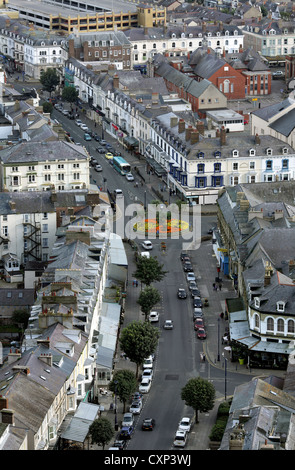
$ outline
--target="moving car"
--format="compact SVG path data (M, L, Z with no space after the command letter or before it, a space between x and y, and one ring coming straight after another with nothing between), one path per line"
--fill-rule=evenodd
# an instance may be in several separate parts
M197 331L197 338L200 339L206 339L206 332L204 328L199 328Z
M130 413L135 414L140 414L140 413L142 409L142 401L140 400L136 401L134 401L131 405L129 409Z
M151 385L151 380L147 378L143 378L139 386L139 391L142 393L148 393L150 391Z
M149 317L149 321L152 322L158 322L159 320L159 313L155 311L151 311L153 312L150 312Z
M178 298L181 299L185 299L187 298L187 294L184 288L179 288L178 291Z
M151 250L153 247L152 243L148 240L146 240L142 243L142 247L146 250Z
M185 447L187 440L187 432L182 430L177 430L177 432L176 432L173 444L176 447Z
M171 320L166 320L163 327L165 329L173 329L174 325L173 326L173 321Z
M190 432L191 426L191 419L188 417L183 417L179 423L178 428L178 430L189 432Z
M98 165L95 165L95 169L97 172L101 172L103 169L101 165L100 164L96 164Z
M65 109L63 111L62 109L62 114L66 116L69 115L69 111Z
M105 153L105 149L104 148L99 146L99 147L96 148L97 152L100 152L98 153L104 154Z
M126 176L127 181L134 181L134 175L133 177L132 173L127 173Z
M187 281L196 281L195 274L193 272L189 272L187 275Z
M142 426L142 430L147 430L152 431L154 429L156 422L155 424L155 419L151 418L145 418L143 421Z
M122 423L122 427L127 426L133 426L134 422L133 412L128 412L123 415Z
M105 155L105 158L109 160L113 159L113 154L109 152L108 151Z
M92 140L90 135L88 133L84 133L84 140L87 141L91 141Z

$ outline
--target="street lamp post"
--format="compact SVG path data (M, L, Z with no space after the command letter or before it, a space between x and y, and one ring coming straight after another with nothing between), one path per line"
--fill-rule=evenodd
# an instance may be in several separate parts
M114 382L115 386L115 428L116 432L118 430L117 413L117 387L118 381L116 381Z
M217 361L220 361L220 317L218 317L218 339L217 337L218 341L218 348Z

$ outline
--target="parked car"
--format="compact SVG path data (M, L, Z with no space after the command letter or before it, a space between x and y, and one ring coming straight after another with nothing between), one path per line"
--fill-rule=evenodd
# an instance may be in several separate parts
M206 332L204 328L198 328L197 333L197 337L200 339L206 339Z
M142 423L142 430L147 430L152 431L154 428L156 424L155 419L151 418L145 418Z
M132 435L134 431L134 427L132 426L126 426L122 427L120 432L117 437L117 439L121 440L122 439L131 439Z
M84 140L87 141L91 141L92 139L90 135L88 134L90 133L84 133Z
M142 378L148 378L152 380L153 376L153 369L151 368L147 368L145 369L144 369L142 374Z
M197 318L203 318L203 312L201 308L195 308L193 314L193 318L194 322Z
M80 128L86 132L90 131L89 130L87 125L83 123L80 125Z
M130 413L135 414L140 414L140 413L142 409L142 401L140 400L132 402L132 403L129 409Z
M187 298L187 294L185 289L183 288L179 288L178 290L178 294L177 294L179 299L185 299Z
M197 318L194 323L194 328L196 331L200 328L204 328L204 322L202 318Z
M184 263L187 262L191 262L190 257L188 255L184 255L182 258L182 262Z
M151 250L153 247L152 243L148 240L146 240L142 243L142 247L146 250Z
M152 356L150 356L144 360L143 365L143 369L148 368L152 368L153 366L153 360Z
M163 328L168 330L168 329L170 330L174 328L173 321L171 320L165 320L165 322Z
M150 391L151 385L151 380L147 378L143 378L139 386L139 391L142 393L148 393Z
M111 450L113 449L124 450L126 446L127 445L126 440L121 440L117 439L114 441L113 448L112 446Z
M101 172L103 169L101 165L99 164L98 163L95 167L95 169L97 172Z
M75 122L78 127L79 127L83 124L81 120L77 119Z
M285 77L285 73L284 75L283 71L276 71L272 73L272 78L275 79L280 79Z
M183 417L179 423L178 428L178 429L183 431L190 432L191 426L191 419L188 417Z
M182 430L177 430L174 440L173 445L176 447L185 447L187 440L187 432Z
M193 298L196 297L200 297L200 293L199 289L195 288L192 288L191 291L191 295Z
M193 302L193 307L196 308L202 308L203 306L203 305L202 301L200 297L194 297Z
M195 289L193 288L197 288L197 284L196 281L189 281L188 285L190 290Z
M187 261L183 264L184 273L185 272L191 272L193 271L193 267L191 263Z
M159 313L155 311L151 311L153 312L150 312L149 317L149 321L152 322L158 322L159 320Z
M181 252L180 254L180 258L182 262L184 258L185 257L189 255L185 252Z
M195 274L193 272L189 272L187 275L187 281L196 281Z
M69 111L65 109L64 110L63 108L62 113L64 116L68 116L69 115Z
M133 412L128 412L123 415L122 423L122 427L125 426L133 426L134 422Z
M104 154L105 153L105 149L102 147L97 147L96 149L98 153Z
M104 139L101 139L100 142L101 145L105 146L107 143Z

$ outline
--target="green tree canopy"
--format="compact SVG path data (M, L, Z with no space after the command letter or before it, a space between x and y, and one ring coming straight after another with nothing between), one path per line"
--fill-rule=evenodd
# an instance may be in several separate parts
M181 399L184 400L186 405L192 407L195 411L195 416L196 424L198 421L198 412L207 412L214 408L215 393L215 389L213 385L208 381L200 377L189 379L186 385L182 388L181 395Z
M109 420L105 418L101 417L93 421L89 428L89 435L91 436L92 442L98 445L100 445L104 448L107 443L111 440L115 433L113 428Z
M74 86L67 86L66 88L65 86L62 92L62 99L65 101L72 103L76 102L78 98L78 92Z
M45 103L44 101L42 105L43 109L44 114L45 113L50 113L50 115L53 109L53 106L51 102L45 101Z
M125 412L126 402L130 397L137 389L137 380L134 372L124 369L123 370L119 370L114 373L112 381L109 384L109 388L112 392L116 392L116 394L123 403L124 408L122 412Z
M40 81L44 89L49 92L51 97L51 95L52 91L54 91L56 87L60 82L59 76L57 74L56 69L49 68L41 74L40 79Z
M140 306L142 311L145 315L146 322L148 318L147 318L152 308L160 301L161 297L159 291L155 288L151 286L147 286L144 290L141 291L138 301L137 301Z
M148 286L154 281L158 282L162 280L168 272L163 270L163 265L159 263L155 257L150 257L148 258L144 256L138 256L136 264L138 265L134 274L134 277L139 280L143 283Z
M138 371L139 367L149 355L153 354L157 346L159 335L159 330L153 326L148 322L134 321L124 328L122 330L120 338L120 346L130 360L136 364L136 377L138 377Z

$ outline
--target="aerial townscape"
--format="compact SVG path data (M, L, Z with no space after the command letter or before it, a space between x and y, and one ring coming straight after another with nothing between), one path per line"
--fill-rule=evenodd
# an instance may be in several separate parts
M0 0L0 450L96 451L101 463L137 466L139 454L149 464L191 465L198 462L198 452L241 450L295 450L295 220L295 1L282 0L113 0L106 3L101 0Z

